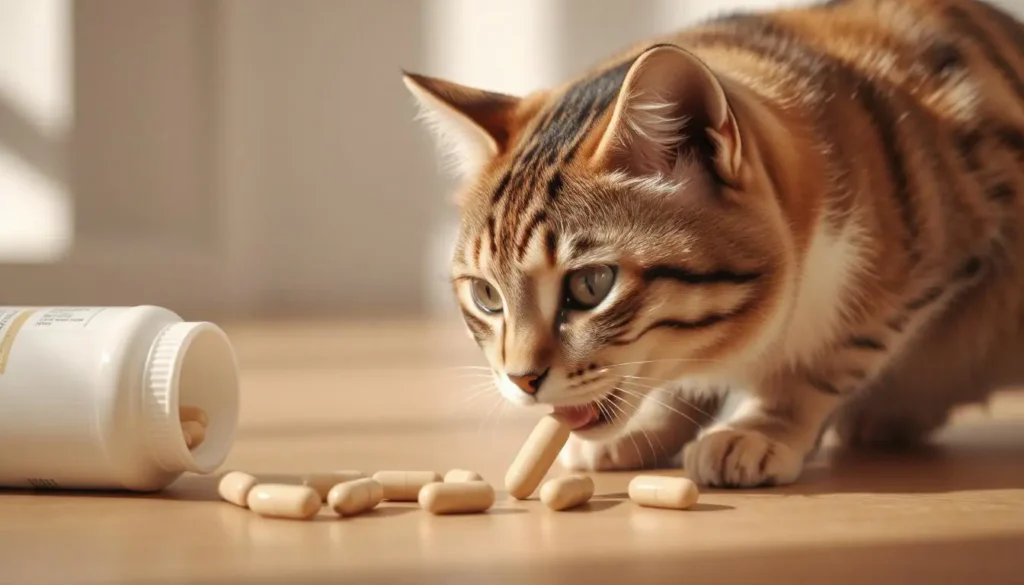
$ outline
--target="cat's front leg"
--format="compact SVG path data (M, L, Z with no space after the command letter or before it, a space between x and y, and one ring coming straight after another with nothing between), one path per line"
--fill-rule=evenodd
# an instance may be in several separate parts
M806 457L814 451L824 425L843 399L842 392L837 392L833 383L806 376L788 376L774 387L764 388L746 398L732 418L706 430L700 438L686 446L683 454L684 468L688 476L698 483L714 487L730 487L745 488L791 484L800 477Z
M572 434L559 456L559 462L566 469L577 471L617 471L651 469L670 466L673 456L666 456L658 449L659 443L654 443L650 436L637 432L631 432L624 436L602 441L588 441ZM683 444L677 444L673 453L677 454Z
M710 422L721 406L722 396L714 394L696 394L677 390L657 389L645 396L623 434L601 441L587 441L573 434L560 454L560 464L565 468L578 471L600 471L633 470L673 467L678 465L679 455L684 445L695 437L702 426ZM628 412L633 403L629 401L621 412Z

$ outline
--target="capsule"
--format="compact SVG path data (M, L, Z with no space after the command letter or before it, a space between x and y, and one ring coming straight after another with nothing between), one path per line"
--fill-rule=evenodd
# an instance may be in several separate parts
M446 473L443 479L444 483L452 483L472 481L482 481L483 479L481 475L473 471L458 469L452 469Z
M247 498L247 506L253 511L265 517L305 520L313 518L320 510L322 502L316 491L310 487L306 486L283 484L258 484L249 491Z
M418 501L421 508L435 515L481 513L486 511L495 503L495 491L489 483L482 481L470 481L449 483L438 482L428 484L421 489L418 496Z
M415 502L422 487L430 483L442 481L442 477L434 471L378 471L372 477L381 484L383 489L383 499L391 501Z
M209 419L207 414L203 409L196 406L186 405L179 406L179 420L183 423L189 421L193 421L197 422L204 427L208 427L209 423Z
M539 495L541 501L549 508L555 511L560 511L576 507L586 503L593 497L595 486L591 477L584 475L569 475L550 480L542 485Z
M646 475L638 475L631 480L628 487L629 498L636 504L647 507L683 510L688 509L696 503L699 497L699 489L695 483L684 477L673 477Z
M338 484L331 488L327 496L327 503L329 507L341 516L352 516L372 509L379 505L383 498L383 487L377 480L370 478L362 478Z
M239 471L232 471L223 475L218 485L218 492L222 499L237 506L243 507L247 507L247 498L249 493L258 482L257 478L247 473Z
M521 500L527 499L536 489L553 464L560 451L569 438L570 430L558 416L548 414L538 422L511 465L505 477L505 487L514 498Z
M192 449L198 447L205 439L206 428L197 421L186 421L181 423L182 432L187 448Z
M339 471L319 473L312 473L302 476L302 480L301 484L312 488L318 493L322 501L327 501L327 497L330 490L335 486L339 484L367 477L363 472L356 470L339 470Z

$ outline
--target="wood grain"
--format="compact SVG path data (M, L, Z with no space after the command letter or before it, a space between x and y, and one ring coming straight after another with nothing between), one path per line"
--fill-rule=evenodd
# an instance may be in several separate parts
M541 411L502 406L494 392L470 393L484 378L462 377L448 365L480 365L478 356L461 331L427 324L370 322L350 324L240 324L228 326L244 369L243 419L238 441L225 469L242 469L269 479L291 479L303 472L337 469L430 469L442 473L456 467L478 471L499 490L497 506L486 515L433 517L411 504L387 504L365 516L339 520L326 509L311 522L266 519L216 499L216 477L187 476L160 495L0 492L0 582L29 584L114 583L569 583L679 582L806 583L1024 583L1024 395L1010 392L999 396L988 409L964 410L931 448L912 453L867 456L834 451L816 462L799 484L786 489L705 492L694 510L683 512L639 508L623 498L630 473L595 474L596 498L582 509L556 514L535 501L514 502L500 489L504 471Z

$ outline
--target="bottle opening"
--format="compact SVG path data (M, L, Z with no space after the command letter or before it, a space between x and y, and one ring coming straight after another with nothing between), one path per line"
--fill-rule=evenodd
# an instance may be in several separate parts
M156 411L150 410L155 429L153 446L160 464L169 471L178 469L200 473L212 473L223 463L230 451L236 432L239 408L239 375L234 351L225 333L212 323L178 323L167 327L157 340L151 356L147 375L152 403ZM200 409L208 420L202 441L190 448L186 442L180 414L182 406Z

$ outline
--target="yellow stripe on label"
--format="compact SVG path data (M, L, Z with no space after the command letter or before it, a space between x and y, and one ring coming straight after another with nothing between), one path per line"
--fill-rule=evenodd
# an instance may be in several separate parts
M5 329L3 337L0 341L0 375L4 374L12 346L17 335L24 324L36 311L34 310L27 310L18 314Z

